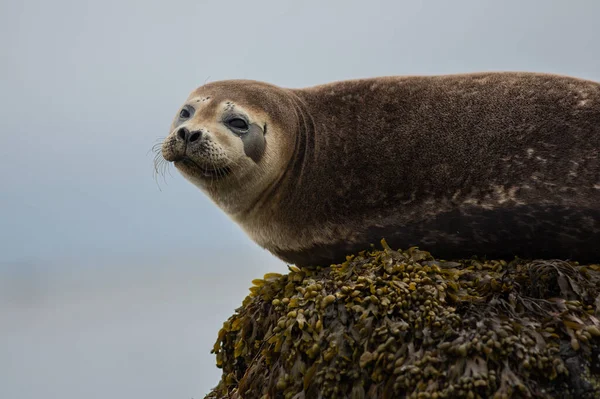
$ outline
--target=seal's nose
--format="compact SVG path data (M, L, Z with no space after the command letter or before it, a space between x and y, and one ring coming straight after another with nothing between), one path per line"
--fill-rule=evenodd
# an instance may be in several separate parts
M199 140L201 136L201 131L190 132L188 128L182 127L184 128L180 128L177 132L177 137L181 140L186 143L192 143Z

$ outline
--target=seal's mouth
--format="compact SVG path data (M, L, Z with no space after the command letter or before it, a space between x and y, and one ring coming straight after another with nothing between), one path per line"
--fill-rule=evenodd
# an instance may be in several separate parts
M213 168L205 167L200 165L190 158L186 156L182 156L182 157L178 159L173 161L176 167L182 167L195 175L199 174L203 177L209 178L213 180L219 179L223 178L227 176L231 173L231 169L228 167L211 167Z

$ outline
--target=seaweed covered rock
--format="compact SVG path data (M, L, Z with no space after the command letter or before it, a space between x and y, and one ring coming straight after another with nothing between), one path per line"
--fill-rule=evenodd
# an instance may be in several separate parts
M206 398L488 398L534 397L539 398L600 398L600 266L553 260L527 261L516 259L511 262L473 259L451 262L436 260L427 252L412 248L406 251L394 251L383 242L383 249L362 252L342 264L312 269L291 268L288 275L269 274L254 284L243 304L223 325L214 348L218 366L223 370L222 379Z

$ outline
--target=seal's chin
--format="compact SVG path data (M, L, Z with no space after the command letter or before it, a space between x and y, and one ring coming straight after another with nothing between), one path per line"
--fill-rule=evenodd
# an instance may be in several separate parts
M231 173L231 169L228 167L208 167L202 166L190 158L185 156L173 161L175 166L187 174L192 176L204 178L213 180L222 179L226 177Z

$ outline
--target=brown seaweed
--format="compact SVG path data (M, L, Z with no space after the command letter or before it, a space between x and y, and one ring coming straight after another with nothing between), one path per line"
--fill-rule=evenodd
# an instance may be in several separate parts
M224 323L214 347L218 366L223 370L221 381L206 398L407 398L600 398L600 266L555 260L493 260L473 259L450 261L436 260L430 253L414 248L403 251L391 250L383 240L383 250L363 251L342 264L309 269L292 267L287 275L269 274L255 282L241 307Z

